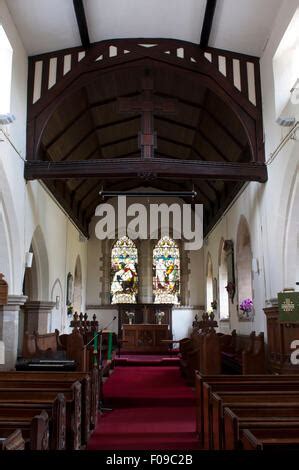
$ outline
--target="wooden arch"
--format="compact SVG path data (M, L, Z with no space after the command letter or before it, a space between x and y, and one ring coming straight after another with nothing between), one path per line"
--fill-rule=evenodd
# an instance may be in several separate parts
M152 187L169 190L186 190L192 184L198 185L198 202L205 204L206 218L209 230L245 181L266 182L267 171L264 161L261 96L258 58L210 48L203 49L194 44L182 41L166 39L121 39L95 43L89 49L75 48L31 57L29 61L27 146L27 161L25 167L25 179L42 179L84 234L88 234L88 224L95 208L99 187L104 183L117 189L128 190L151 183ZM187 80L191 91L179 97L174 79L169 89L157 90L157 96L176 99L185 112L200 116L193 120L155 117L160 127L168 127L168 135L163 135L158 129L158 150L154 158L149 161L142 160L137 146L129 145L133 141L137 143L138 128L133 126L131 132L118 135L113 131L113 140L98 144L98 148L82 152L80 146L94 138L98 138L98 133L113 126L130 124L137 118L116 116L112 123L93 124L63 156L52 158L42 142L53 116L73 95L88 88L93 81L107 77L111 74L123 73L127 70L138 70L142 67L149 67L174 77L178 75ZM60 129L50 130L56 141L79 120L74 114L69 122L64 122ZM233 153L228 145L218 143L213 131L213 125L238 152L239 157L230 157ZM202 116L212 122L208 134L201 126ZM200 87L206 91L203 102L196 101L196 93ZM212 112L218 101L224 104L220 113ZM128 90L124 96L138 95L138 86L134 92ZM87 95L86 116L92 115ZM202 142L206 144L203 152L200 147ZM109 101L116 102L119 97L115 97ZM105 99L98 106L105 105ZM231 118L234 122L231 129Z

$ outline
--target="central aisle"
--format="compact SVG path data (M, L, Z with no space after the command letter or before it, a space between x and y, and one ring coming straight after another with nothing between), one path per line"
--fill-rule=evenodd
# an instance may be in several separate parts
M104 385L105 406L112 407L113 411L107 412L99 418L97 427L92 436L86 449L90 450L191 450L198 449L198 442L195 432L195 402L193 390L186 386L178 367L163 367L140 366L136 367L117 367L112 375Z

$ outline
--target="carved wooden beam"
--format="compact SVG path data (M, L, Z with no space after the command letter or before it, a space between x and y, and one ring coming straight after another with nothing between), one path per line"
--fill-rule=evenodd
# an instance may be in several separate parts
M25 176L26 180L45 179L92 178L94 177L105 179L131 177L135 178L141 177L146 174L150 174L156 177L162 176L167 177L174 177L178 179L206 179L215 180L217 179L235 181L255 181L263 183L267 181L267 168L265 164L253 162L247 163L219 162L193 161L173 159L157 158L147 162L137 158L125 158L120 161L113 159L108 159L81 161L57 162L27 161L25 165Z

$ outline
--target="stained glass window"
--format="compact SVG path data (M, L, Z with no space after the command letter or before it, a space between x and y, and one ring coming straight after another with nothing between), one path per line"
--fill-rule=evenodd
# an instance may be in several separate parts
M173 240L166 236L158 242L153 251L153 283L154 303L165 303L178 304L180 297L180 254L178 246Z
M138 252L135 243L127 237L122 237L121 239L117 240L112 249L111 256L111 304L124 303L137 303L138 285L138 277L137 273L138 257Z

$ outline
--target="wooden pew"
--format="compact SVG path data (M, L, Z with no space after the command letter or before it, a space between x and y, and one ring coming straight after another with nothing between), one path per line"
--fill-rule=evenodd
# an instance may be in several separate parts
M299 428L298 424L296 428L283 427L268 429L259 429L243 430L241 440L243 450L253 450L257 451L266 450L294 450L299 448Z
M255 386L257 390L265 384L274 383L273 387L275 388L275 384L282 382L283 383L297 383L299 388L299 376L297 375L280 376L268 375L252 375L248 376L226 375L204 375L197 371L196 370L195 377L196 419L196 430L200 438L201 445L207 447L209 437L208 428L204 426L204 421L208 422L209 417L209 407L211 396L211 391L213 390L217 391L217 387L222 386L222 389L232 390L241 383L248 384L256 384L251 386L253 390ZM207 383L210 387L204 387L203 383Z
M58 351L63 351L63 347L59 339L59 331L56 329L54 333L40 334L34 331L32 334L25 332L23 340L22 358L30 358L34 357L38 358L45 357L54 357Z
M4 437L9 437L15 429L20 429L25 438L25 443L27 440L28 449L33 450L49 450L49 421L47 413L43 410L39 415L35 415L32 419L30 418L27 420L23 419L19 421L4 420L0 421L0 435Z
M245 335L237 335L234 329L231 335L228 335L231 339L230 343L223 338L221 340L222 347L221 354L222 369L227 373L248 375L249 374L266 374L265 348L264 343L264 332L257 335L254 330L249 336Z
M289 423L290 427L299 422L299 405L296 407L283 403L271 404L266 408L255 402L254 406L248 405L247 404L243 407L238 406L238 407L231 406L230 408L226 407L224 410L223 446L224 450L239 450L241 447L240 437L243 429L266 429L276 427L280 425L286 427Z
M66 383L70 384L76 381L80 381L82 388L82 409L86 408L86 413L83 412L83 416L88 415L88 407L90 410L90 423L89 428L92 429L96 426L98 414L99 392L99 371L94 367L89 373L83 372L54 372L28 371L24 372L20 371L8 372L0 372L0 382L2 381L19 380L30 383L31 381L42 384L45 382L61 384L62 383ZM87 433L87 423L83 425L86 430L85 433ZM88 377L90 377L90 388L88 384Z
M73 383L69 389L64 390L64 393L66 401L66 425L67 447L76 450L80 450L81 446L81 385L78 381ZM36 403L41 405L46 404L53 403L56 396L62 390L53 388L48 390L42 388L19 388L19 389L4 387L6 388L0 388L0 403Z
M6 450L4 451L11 450L15 450L13 451L20 450L25 450L25 441L22 435L22 431L19 429L17 429L11 433L8 437L4 437L4 438L0 437L0 450Z
M287 386L285 389L275 390L271 390L271 393L264 390L262 391L248 391L220 392L212 392L210 413L208 427L209 425L209 449L221 449L223 446L223 432L224 408L232 405L238 405L242 403L251 403L253 407L257 403L266 406L270 403L276 403L280 404L284 402L296 406L299 404L299 397L298 390L289 392Z
M9 420L14 421L31 420L36 415L42 411L46 411L49 417L49 431L50 435L49 439L50 450L65 450L66 444L66 404L64 395L59 392L53 402L48 404L44 403L40 405L36 403L0 403L0 419L5 421Z
M0 388L24 388L22 387L31 388L41 388L59 390L63 393L70 388L75 381L73 380L66 381L52 380L48 380L44 375L37 380L33 377L27 377L21 380L16 376L3 378L0 373ZM90 388L90 378L88 374L86 374L81 380L82 389L81 402L81 409L82 413L81 420L82 427L81 432L82 444L86 444L90 436L90 422L91 418L90 403L90 397L91 393Z

